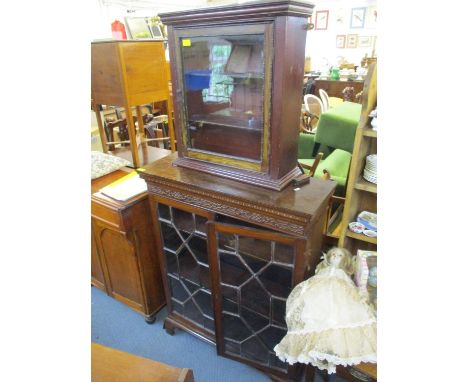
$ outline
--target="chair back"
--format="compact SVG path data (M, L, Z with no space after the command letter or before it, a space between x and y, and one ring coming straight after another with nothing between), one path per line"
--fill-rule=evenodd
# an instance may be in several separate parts
M323 112L328 110L330 105L329 98L329 97L326 91L322 89L319 89L319 94L323 104L324 108Z
M324 113L324 107L319 97L307 93L304 97L304 106L306 113L307 120L304 124L309 132L315 132L316 126L323 111Z

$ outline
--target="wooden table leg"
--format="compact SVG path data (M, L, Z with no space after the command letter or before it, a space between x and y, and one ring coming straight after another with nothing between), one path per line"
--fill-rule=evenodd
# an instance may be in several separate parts
M140 167L140 162L138 152L138 143L136 137L136 131L134 122L133 117L132 110L129 104L127 102L126 107L126 118L130 141L130 146L133 162L134 167L136 168Z
M109 152L108 151L107 138L103 126L101 114L99 109L99 105L94 102L94 100L92 100L92 105L95 112L98 125L99 132L103 151L105 153Z
M140 140L142 147L142 148L146 148L147 144L146 142L145 129L144 123L141 110L140 105L137 105L136 108L138 124L139 130Z

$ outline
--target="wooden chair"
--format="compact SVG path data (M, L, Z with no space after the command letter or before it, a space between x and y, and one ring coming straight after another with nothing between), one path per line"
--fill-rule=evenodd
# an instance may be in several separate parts
M157 116L153 116L145 125L145 132L149 145L166 149L170 148L169 136L168 131L168 115L159 115Z
M169 146L168 141L170 140L168 132L168 116L154 116L148 113L142 116L142 118L144 125L144 135L146 138L144 142L152 146L159 147L159 142L163 142L163 148L167 149ZM119 144L121 147L130 146L130 141L127 120L126 118L122 118L115 120L112 118L107 118L105 122L105 127L107 139L107 145L109 145L109 150L112 151L115 149L115 145ZM118 127L118 141L114 140L113 132L115 127ZM133 116L133 125L138 127L138 117Z
M329 201L327 208L327 214L325 223L323 229L323 233L326 239L330 238L332 239L327 241L335 246L335 241L338 239L339 235L335 235L332 233L330 233L330 227L332 227L342 214L344 208L345 198L337 195L332 195ZM323 157L323 153L319 152L316 156L314 161L312 165L307 164L298 162L300 167L303 169L309 170L309 177L314 177L316 171ZM327 168L323 168L322 172L323 174L320 178L324 180L331 180L331 173Z
M324 108L323 112L324 112L333 107L343 102L343 99L336 97L329 97L327 92L323 89L319 89L319 94Z
M310 133L315 133L316 129L320 116L324 110L323 104L319 97L307 93L304 97L303 125L305 129L305 132Z

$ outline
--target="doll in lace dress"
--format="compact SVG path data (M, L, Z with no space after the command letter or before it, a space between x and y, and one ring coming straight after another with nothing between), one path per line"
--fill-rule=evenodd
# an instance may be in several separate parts
M324 259L316 268L316 274L309 279L298 284L293 290L287 300L286 307L286 321L288 328L287 334L274 349L278 357L283 361L292 364L298 362L312 365L322 370L327 370L329 374L336 372L336 365L350 366L363 362L376 362L376 319L375 314L360 294L350 277L353 272L353 258L347 249L333 248L325 254Z

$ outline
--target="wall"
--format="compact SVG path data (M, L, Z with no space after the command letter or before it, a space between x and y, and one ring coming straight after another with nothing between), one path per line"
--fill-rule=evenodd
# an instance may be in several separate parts
M207 5L207 0L117 0L95 0L95 20L92 26L93 29L92 34L92 39L105 39L112 38L111 28L111 24L114 20L118 20L125 24L124 17L154 16L160 13L195 8Z
M366 53L371 57L373 48L371 41L371 47L343 48L336 48L336 35L343 35L356 34L360 36L377 36L377 28L374 15L374 9L377 13L377 0L323 0L319 1L311 1L316 4L311 22L316 23L316 11L329 10L327 30L312 30L308 32L306 46L306 56L310 56L312 70L320 70L327 61L329 65L337 65L338 58L342 56L349 62L359 66L362 59ZM350 28L351 8L366 7L364 28ZM375 55L377 55L377 39L375 39Z

